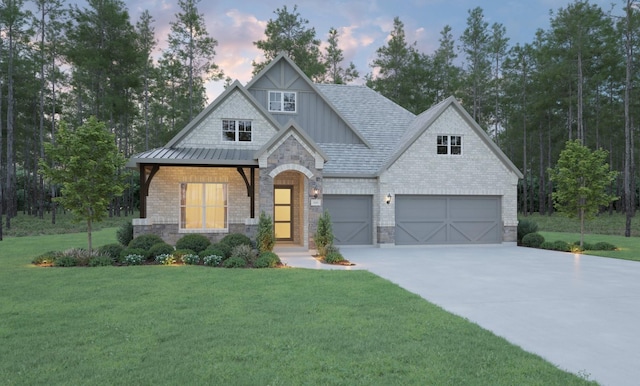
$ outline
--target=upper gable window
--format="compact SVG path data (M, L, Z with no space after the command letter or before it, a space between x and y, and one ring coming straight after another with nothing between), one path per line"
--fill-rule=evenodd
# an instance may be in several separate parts
M222 132L224 141L239 142L251 142L252 138L252 121L248 120L230 120L226 119L222 121Z
M296 113L296 92L269 91L269 111L276 112L287 112Z
M442 155L462 155L462 136L446 135L437 135L437 154Z

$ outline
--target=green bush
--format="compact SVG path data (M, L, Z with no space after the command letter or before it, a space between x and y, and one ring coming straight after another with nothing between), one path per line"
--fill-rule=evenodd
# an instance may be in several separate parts
M97 250L99 254L104 255L110 256L113 260L114 261L118 261L124 248L121 244L114 243L112 244L107 244L100 247Z
M195 251L188 249L177 249L172 253L176 260L178 261L182 261L183 256L190 254L196 254Z
M199 234L187 234L179 239L176 244L176 249L189 249L194 251L197 253L201 252L211 245L210 240L206 236Z
M570 252L571 250L571 246L567 242L560 240L558 240L553 242L553 250L565 252Z
M128 246L131 241L133 238L133 226L131 222L128 222L124 224L117 230L117 232L116 236L119 243L123 246Z
M130 255L126 255L123 259L123 262L128 265L141 265L142 263L145 259L144 255L138 254L128 254Z
M156 256L155 257L155 262L162 265L171 265L176 263L176 259L173 255L169 254L160 254Z
M166 254L170 255L174 252L174 248L170 245L164 242L160 242L160 243L155 244L150 248L148 252L147 259L152 258L152 259L160 255Z
M220 243L216 243L211 245L201 253L202 256L211 255L217 255L223 257L223 259L230 257L232 249L228 244Z
M331 220L329 212L325 210L318 220L316 233L314 235L314 241L316 245L317 252L319 256L326 256L328 247L333 244L334 234L333 236Z
M278 266L281 262L277 254L268 251L266 252L262 252L256 260L254 264L254 268L273 268Z
M54 251L50 251L36 257L32 260L32 264L37 265L51 265L53 264L56 257L60 256L60 252Z
M531 233L536 233L538 230L538 225L535 221L527 219L520 219L518 224L517 231L517 240L519 244L522 243L524 236Z
M247 261L243 258L239 256L232 256L223 262L223 267L228 268L242 268L247 267Z
M593 250L602 251L612 251L617 249L616 246L607 242L598 242L593 245Z
M539 247L540 249L553 250L553 242L548 241L544 241Z
M153 234L144 234L132 239L128 245L129 248L141 249L148 252L153 245L164 242L160 236Z
M131 255L140 255L146 258L147 251L143 249L137 248L124 248L122 251L118 260L120 262L125 262L125 257Z
M545 241L543 236L538 233L534 232L535 233L529 233L525 235L524 236L522 240L522 245L526 247L537 248L539 248L541 244Z
M238 257L244 259L247 265L251 265L255 262L256 258L256 254L250 245L242 244L233 248L230 259L234 257Z
M326 263L330 264L334 264L342 262L345 260L343 256L340 252L334 251L328 253L327 254L324 259Z
M88 262L88 266L92 267L105 266L109 266L113 265L114 260L111 256L107 255L97 255L92 257L91 257Z
M240 245L245 245L252 246L251 239L247 236L243 234L239 233L231 233L222 238L220 243L228 245L232 249Z
M207 255L203 257L203 264L209 266L219 266L222 262L224 259L224 257L219 255Z
M266 215L266 214L263 210L260 215L258 226L258 230L256 239L257 249L261 252L272 252L275 244L275 237L273 224L271 216Z
M181 259L184 264L191 265L198 265L200 262L200 257L196 254L184 254Z
M53 266L58 267L71 267L76 266L78 265L78 261L75 257L66 255L62 255L64 256L59 256L55 258L53 262Z

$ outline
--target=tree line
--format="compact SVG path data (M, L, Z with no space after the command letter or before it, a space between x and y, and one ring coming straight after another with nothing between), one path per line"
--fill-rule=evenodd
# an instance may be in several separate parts
M266 26L264 39L252 43L263 52L264 61L253 63L254 75L283 50L314 82L349 83L358 80L416 114L453 94L525 174L519 189L519 210L523 213L552 213L552 185L546 169L553 167L566 141L575 139L592 148L608 149L612 169L625 172L610 187L611 193L624 198L608 208L633 215L636 207L635 124L639 104L635 85L640 79L635 68L640 44L640 13L630 0L622 0L619 8L624 16L620 17L587 1L576 1L550 13L550 28L538 30L530 43L510 45L505 27L499 23L488 24L480 7L467 11L467 24L457 42L449 25L440 32L439 46L433 53L420 52L416 42L408 42L402 21L396 17L387 44L379 47L367 73L363 77L352 63L345 63L337 28L331 28L322 49L316 31L295 7L277 8ZM167 37L156 36L154 16L147 10L134 22L122 0L88 0L83 7L58 0L0 0L0 199L0 235L19 211L42 218L49 212L54 223L56 208L51 199L60 192L45 180L39 166L45 157L45 143L55 143L59 123L64 120L71 127L79 127L92 116L106 124L123 156L163 145L206 106L205 83L212 80L231 82L214 60L218 41L207 32L206 17L198 11L199 0L178 0L179 11L173 16ZM110 214L128 213L136 207L135 177L131 176L131 187L110 205ZM158 50L159 37L167 41L166 49Z

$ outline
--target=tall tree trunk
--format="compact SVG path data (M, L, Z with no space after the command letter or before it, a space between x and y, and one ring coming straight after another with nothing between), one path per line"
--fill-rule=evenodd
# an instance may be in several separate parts
M14 58L14 46L13 23L9 23L8 28L8 59L7 82L7 88L8 92L7 99L7 115L6 119L7 125L7 132L6 136L7 140L6 151L7 151L6 166L6 226L7 230L11 229L11 219L15 214L15 189L14 166L14 152L13 148L14 142L14 88L13 84Z

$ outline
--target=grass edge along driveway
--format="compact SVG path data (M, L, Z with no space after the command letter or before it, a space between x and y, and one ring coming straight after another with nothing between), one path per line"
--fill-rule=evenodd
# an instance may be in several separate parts
M586 380L558 369L538 356L528 353L472 323L451 314L407 291L366 271L329 271L293 269L252 270L211 268L199 266L160 266L73 268L39 268L30 265L31 259L39 253L84 245L85 234L5 239L0 244L0 356L0 384L7 385L47 384L345 384L417 384L480 384L495 385L558 384L569 385L590 384ZM93 235L97 245L113 242L116 229L106 229Z

